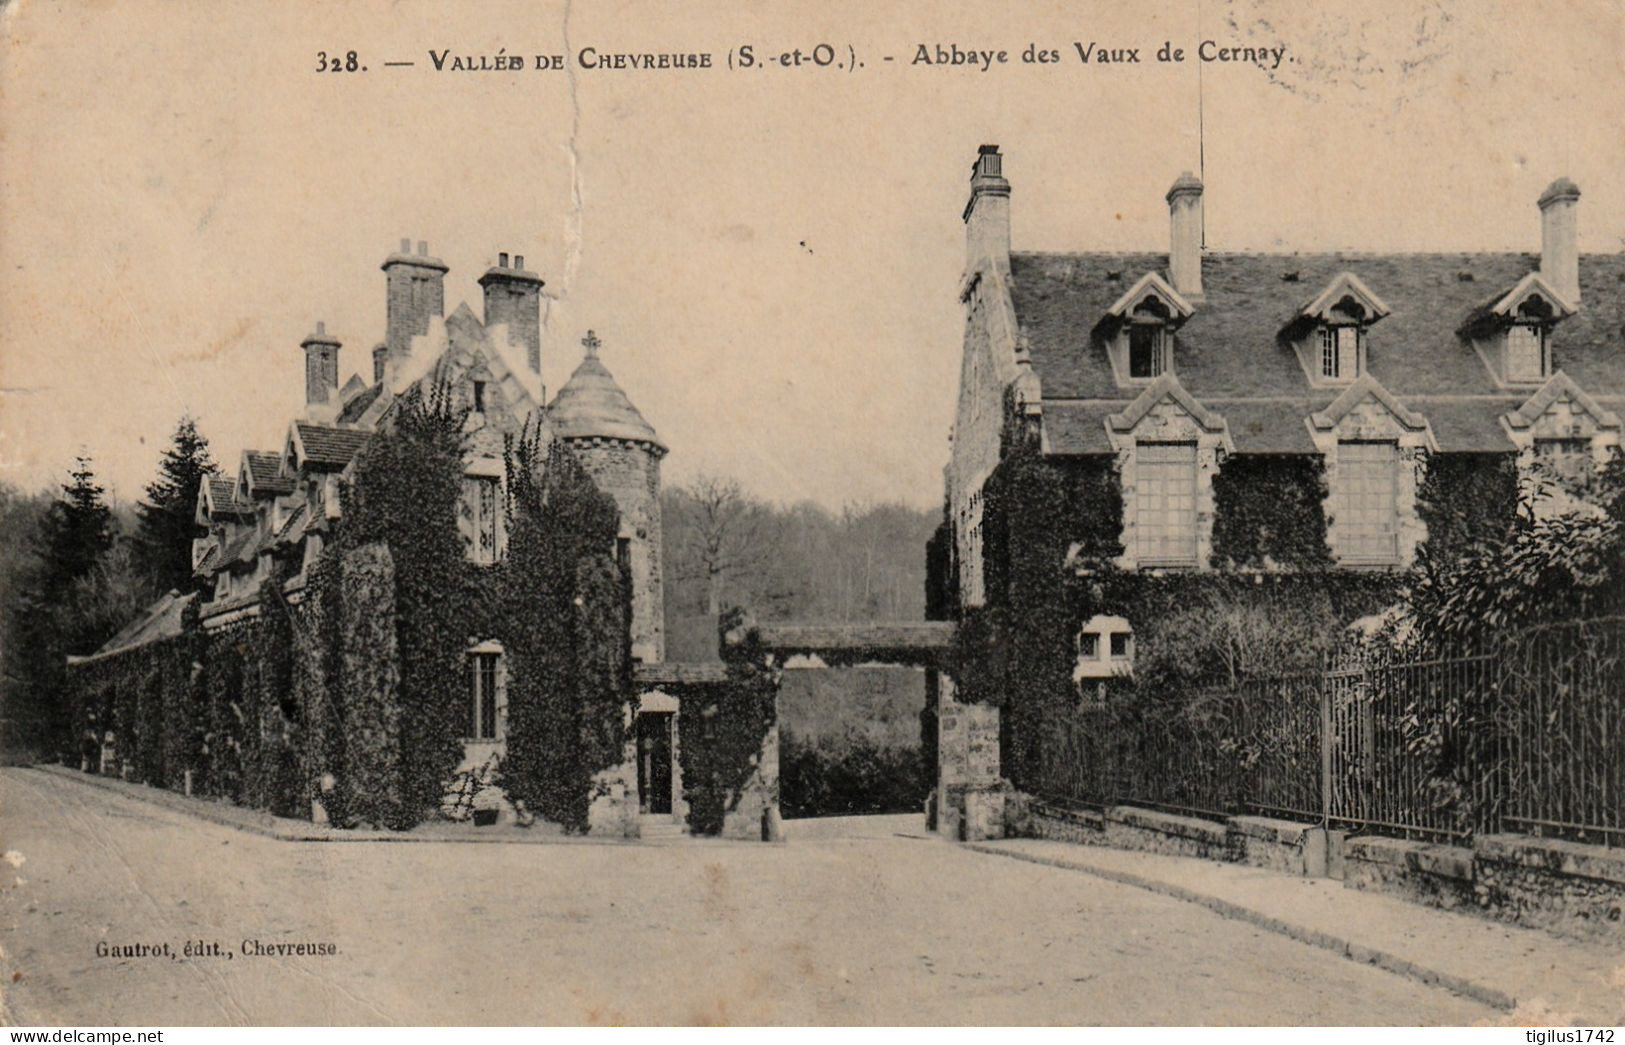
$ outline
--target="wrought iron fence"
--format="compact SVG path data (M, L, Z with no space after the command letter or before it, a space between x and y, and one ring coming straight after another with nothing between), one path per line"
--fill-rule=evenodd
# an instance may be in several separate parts
M1440 656L1404 649L1379 656L1366 649L1343 651L1315 675L1249 679L1183 703L1085 704L1052 717L1044 729L1036 790L1044 798L1086 805L1136 804L1210 817L1255 813L1412 837L1459 841L1479 832L1507 829L1612 844L1625 843L1625 617L1534 628L1513 638Z

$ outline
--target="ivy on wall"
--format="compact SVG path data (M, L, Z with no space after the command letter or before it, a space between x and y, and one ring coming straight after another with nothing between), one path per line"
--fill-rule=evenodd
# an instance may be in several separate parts
M736 610L725 615L719 625L724 635L737 629L743 633L743 642L724 644L727 682L681 689L683 713L679 717L679 751L685 801L689 804L688 823L693 834L721 834L727 814L736 808L760 762L764 742L777 722L778 671L766 666L766 659L752 631L741 627L744 617Z
M629 679L628 583L613 555L619 515L613 500L596 488L569 450L557 444L549 450L541 482L535 482L536 446L516 448L515 509L506 564L505 644L513 663L509 686L507 757L502 770L503 787L530 810L573 831L586 830L592 776L622 761L626 741Z
M1211 564L1215 570L1324 570L1334 565L1328 548L1324 504L1326 490L1322 460L1317 456L1232 455L1213 477L1214 517Z
M307 574L303 598L294 606L283 593L292 565L280 564L262 584L257 615L204 634L192 609L180 636L80 667L74 679L86 759L99 758L100 731L112 729L132 777L177 788L192 769L194 791L288 815L309 815L315 799L333 824L407 828L434 814L459 760L470 723L467 648L494 639L508 654L509 759L500 776L510 795L571 830L585 829L592 777L624 757L630 689L629 585L615 557L618 511L563 446L544 448L534 427L510 447L508 470L510 555L497 566L467 562L455 519L462 480L463 412L446 386L403 396L391 429L372 438L354 462L352 481L341 486L342 521L329 535L322 519L314 528L330 538Z

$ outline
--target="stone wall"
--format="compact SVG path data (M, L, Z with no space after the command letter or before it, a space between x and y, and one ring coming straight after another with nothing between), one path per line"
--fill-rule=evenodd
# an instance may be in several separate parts
M1345 864L1344 883L1346 887L1392 894L1415 902L1446 909L1471 908L1474 903L1472 850L1462 847L1375 836L1349 838L1344 850Z
M1002 837L1004 817L1004 792L1000 781L999 708L990 705L957 703L952 681L945 677L940 681L938 713L937 831L963 841Z
M1477 838L1474 849L1475 894L1479 905L1505 920L1579 936L1602 938L1625 944L1625 849L1511 835L1494 835Z
M737 801L731 803L724 815L722 837L750 841L778 841L783 838L779 809L779 727L776 722L763 738L761 749L755 758L756 764L739 793Z
M570 439L569 444L600 490L614 498L622 516L619 536L629 541L632 584L632 655L648 664L664 660L663 550L660 499L660 457L657 448L628 440L596 439Z

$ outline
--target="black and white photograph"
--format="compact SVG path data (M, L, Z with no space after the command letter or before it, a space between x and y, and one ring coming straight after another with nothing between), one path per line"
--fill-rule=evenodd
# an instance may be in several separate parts
M1177 0L1011 3L312 0L0 0L0 1020L13 1041L207 1041L270 1026L383 1041L376 1028L1132 1027L1169 1041L1231 1028L1420 1028L1532 1043L1611 1043L1625 1010L1625 10L1615 0Z

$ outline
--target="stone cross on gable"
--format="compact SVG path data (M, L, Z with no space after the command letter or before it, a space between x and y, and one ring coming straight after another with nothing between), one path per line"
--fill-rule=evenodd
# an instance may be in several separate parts
M596 335L594 331L589 330L581 342L588 356L596 356L598 351L602 344L600 340Z

